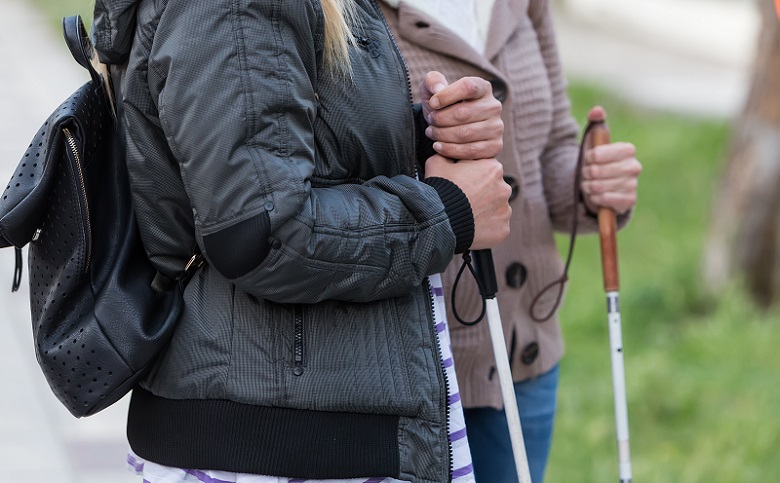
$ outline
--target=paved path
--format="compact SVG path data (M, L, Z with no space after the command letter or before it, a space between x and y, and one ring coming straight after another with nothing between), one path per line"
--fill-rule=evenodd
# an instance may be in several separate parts
M127 445L124 433L126 400L96 416L80 420L73 418L51 393L36 363L31 334L26 270L21 291L10 294L14 263L13 250L5 249L0 252L0 352L3 362L0 369L0 467L0 479L7 482L44 483L106 483L139 482L123 468ZM65 98L88 79L88 74L72 60L63 41L23 0L0 0L0 13L4 26L0 31L0 113L0 178L6 181L41 123Z
M81 420L74 419L52 395L35 361L31 336L25 271L22 291L10 294L14 260L12 250L0 250L0 353L3 357L0 372L0 472L2 481L33 483L139 483L124 468L126 444L124 426L127 403L126 399L98 415ZM637 102L663 108L671 107L703 114L729 115L739 110L746 86L746 59L706 56L658 45L651 46L634 38L619 42L592 19L581 15L558 20L561 49L567 74L601 83ZM0 109L0 178L9 178L27 144L41 123L70 93L87 80L87 74L71 60L63 41L23 0L0 0L0 16L4 24L0 32Z

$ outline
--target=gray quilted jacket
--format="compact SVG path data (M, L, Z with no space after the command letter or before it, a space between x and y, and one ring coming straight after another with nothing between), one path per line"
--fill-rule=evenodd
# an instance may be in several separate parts
M165 465L307 478L392 477L418 482L440 482L449 480L446 389L432 319L427 275L442 271L457 252L469 247L474 228L465 195L446 180L416 181L417 134L425 127L413 111L405 65L374 0L357 0L360 19L351 51L352 81L322 69L323 17L319 0L97 0L92 34L102 60L112 63L122 92L122 124L137 215L147 253L161 272L173 278L198 246L208 261L186 286L184 312L170 346L132 398L128 427L130 445L142 457Z

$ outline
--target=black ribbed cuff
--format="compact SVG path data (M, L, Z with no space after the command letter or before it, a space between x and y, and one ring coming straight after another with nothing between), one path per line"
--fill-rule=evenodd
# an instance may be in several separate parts
M435 189L440 197L456 238L455 254L464 253L471 245L474 238L474 220L472 210L468 199L459 187L448 179L437 177L430 177L423 181Z

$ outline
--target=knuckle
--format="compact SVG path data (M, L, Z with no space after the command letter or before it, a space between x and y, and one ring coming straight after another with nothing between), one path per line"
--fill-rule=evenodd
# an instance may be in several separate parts
M492 144L493 156L495 156L499 154L503 149L503 139L501 138L497 138Z
M508 201L511 196L513 191L511 186L505 183L504 183L501 190L502 198L508 202Z
M456 135L458 139L463 141L467 141L472 138L473 133L473 129L468 125L460 125L456 131Z
M474 77L468 77L464 79L464 86L468 94L473 95L477 93L479 89L478 83L481 79Z
M495 159L491 159L490 161L491 175L497 178L500 178L503 183L503 165Z
M604 155L602 151L601 146L597 146L590 150L590 154L589 159L590 163L596 164L601 163L604 159Z
M461 159L465 159L472 160L476 159L476 147L472 144L469 144L462 146L461 151L462 152Z
M499 138L499 139L503 137L504 130L504 126L502 122L498 122L488 121L484 129L485 137L490 138Z
M596 165L590 165L586 167L585 171L587 174L587 178L593 180L591 179L595 179L599 178L602 173L600 167Z
M467 121L470 117L470 109L461 103L460 105L456 106L453 112L453 116L456 121L463 122Z
M583 157L583 172L587 170L587 169L593 162L593 151L592 149L588 149L584 152Z
M507 207L509 207L508 202L508 201L512 194L512 188L508 184L504 183L501 189L500 193L501 199L507 202ZM510 207L510 211L511 213L511 209Z

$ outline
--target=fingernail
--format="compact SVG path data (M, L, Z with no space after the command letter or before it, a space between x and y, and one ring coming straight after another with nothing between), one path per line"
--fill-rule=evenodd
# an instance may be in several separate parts
M428 124L431 125L433 124L433 118L432 114L429 114L426 119Z
M432 97L429 102L430 107L431 107L434 109L438 109L440 106L440 102L438 98L436 97Z
M432 129L431 127L427 127L425 131L425 135L430 138L432 137Z
M442 144L439 142L435 142L434 144L433 142L433 147L437 152L441 150L442 148Z
M434 94L438 93L439 92L446 87L443 84L439 83L435 85L434 85L432 90Z

